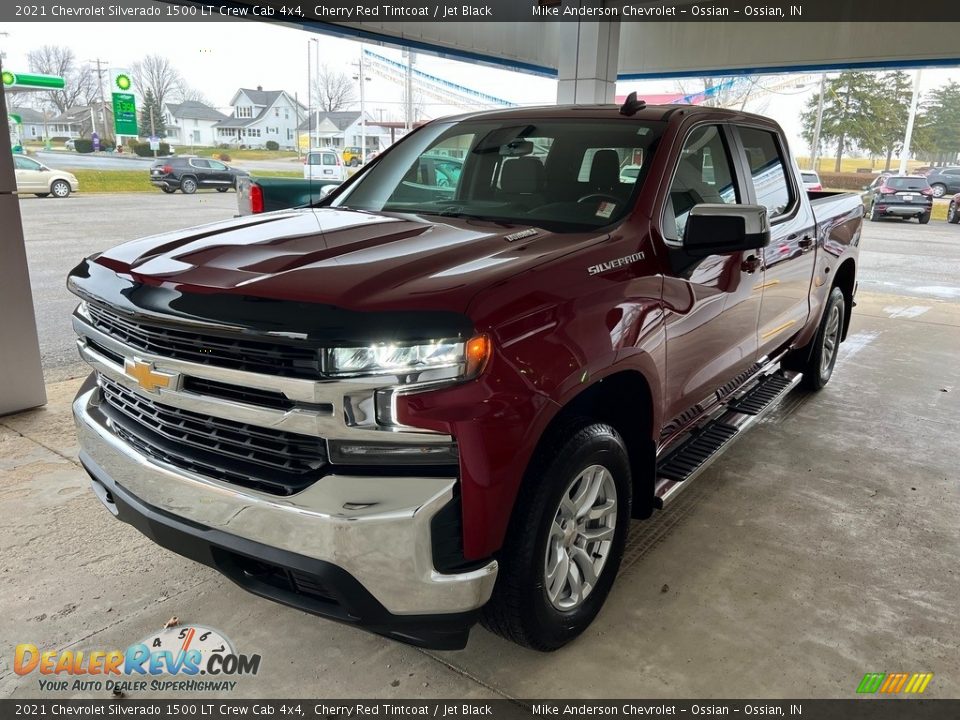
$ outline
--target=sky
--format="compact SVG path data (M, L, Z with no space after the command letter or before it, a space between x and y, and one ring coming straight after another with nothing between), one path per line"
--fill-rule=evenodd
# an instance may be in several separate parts
M43 44L69 45L80 61L104 60L109 67L126 68L146 54L165 54L194 87L198 89L219 109L225 112L237 87L262 87L296 92L304 104L307 96L307 59L309 38L317 38L320 63L353 74L361 51L360 42L307 32L277 24L246 21L222 21L214 23L9 23L0 34L0 49L4 54L4 67L14 71L27 69L27 52ZM417 68L447 80L523 105L554 103L556 95L556 80L418 53ZM819 75L767 76L761 82L766 89L746 109L771 116L783 126L796 155L809 152L800 139L800 112L818 87ZM400 85L369 72L365 90L366 108L373 117L402 120L403 91ZM639 94L694 90L695 81L666 79L617 83L619 95L636 89ZM960 68L923 70L921 93L952 80L960 80ZM424 99L424 115L429 118L460 112L459 108ZM401 62L401 50L366 43L365 47Z

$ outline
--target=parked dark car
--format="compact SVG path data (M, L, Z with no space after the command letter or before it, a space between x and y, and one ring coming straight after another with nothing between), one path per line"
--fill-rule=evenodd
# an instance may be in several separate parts
M948 209L947 216L947 222L954 224L960 223L960 192L951 199Z
M884 217L915 218L922 224L927 224L930 219L933 201L933 192L926 178L922 176L880 176L868 189L869 220L876 221Z
M238 178L250 176L246 171L233 168L218 160L198 157L180 157L165 159L154 164L150 170L150 181L166 193L174 193L178 188L185 194L192 194L199 189L215 189L221 193L236 188Z
M960 193L960 167L941 167L932 169L926 174L926 178L930 185L934 197L940 198L948 194Z

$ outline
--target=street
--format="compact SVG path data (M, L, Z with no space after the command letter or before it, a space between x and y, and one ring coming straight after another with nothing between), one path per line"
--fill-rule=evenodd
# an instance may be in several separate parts
M236 213L236 194L205 193L194 195L133 194L85 195L81 192L63 201L30 197L20 198L43 362L48 382L62 380L85 371L76 354L70 316L76 300L63 285L67 272L85 256L130 239L229 218ZM859 282L861 290L927 299L960 299L960 281L955 270L960 266L960 228L937 220L925 226L896 219L877 222L864 221Z
M39 161L54 169L75 170L80 169L103 170L146 170L157 161L153 158L143 158L130 154L106 155L81 154L73 152L59 152L37 151L34 156ZM231 160L229 165L250 171L263 170L301 170L301 162L295 158L283 158L275 160ZM183 150L179 154L186 157L190 154L188 150Z

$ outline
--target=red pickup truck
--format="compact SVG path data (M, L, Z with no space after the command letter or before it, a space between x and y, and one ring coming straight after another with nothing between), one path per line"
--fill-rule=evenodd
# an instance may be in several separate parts
M616 577L631 518L644 518L663 506L767 408L798 383L817 390L830 380L853 305L863 207L857 194L806 193L779 126L763 117L711 108L648 106L631 99L623 106L542 107L478 113L432 122L411 133L313 207L278 211L133 241L84 260L68 277L68 287L82 299L73 317L81 355L94 369L74 404L83 462L97 495L113 514L173 551L214 567L247 590L300 609L422 646L459 649L474 622L540 651L558 648L580 634L599 612ZM455 181L433 182L419 160L456 157L462 168Z

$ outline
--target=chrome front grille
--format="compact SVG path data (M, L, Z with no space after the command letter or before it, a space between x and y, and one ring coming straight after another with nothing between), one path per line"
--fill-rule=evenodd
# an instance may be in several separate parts
M217 335L183 326L175 328L125 317L102 305L90 302L88 306L89 317L94 327L130 347L139 351L191 362L271 375L295 378L320 379L320 353L315 348L243 338Z
M236 484L276 494L287 495L300 491L314 482L322 475L327 464L326 442L320 438L269 429L222 418L207 416L155 402L101 375L99 380L107 413L119 435L145 453L180 468L197 472Z

